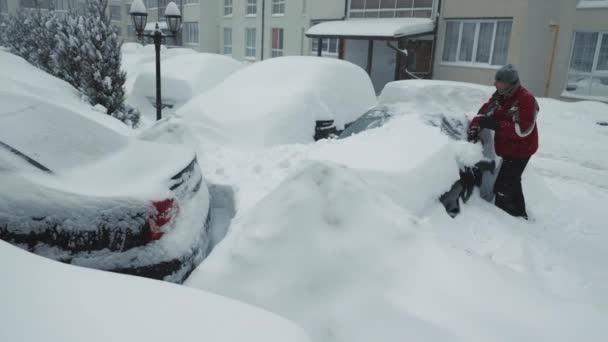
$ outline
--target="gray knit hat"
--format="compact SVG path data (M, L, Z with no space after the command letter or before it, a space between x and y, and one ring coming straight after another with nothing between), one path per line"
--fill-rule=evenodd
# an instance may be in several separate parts
M514 84L518 82L519 81L519 77L518 72L515 67L511 64L507 64L501 68L497 71L495 76L495 80L498 81L509 84Z

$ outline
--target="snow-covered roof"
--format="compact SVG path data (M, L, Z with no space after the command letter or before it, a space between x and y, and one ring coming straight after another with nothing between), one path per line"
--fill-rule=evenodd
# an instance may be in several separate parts
M167 6L165 11L165 15L178 16L182 15L178 7L175 2L170 2Z
M144 31L154 31L155 29L156 24L158 24L160 29L163 30L168 30L168 27L166 22L150 22L148 23L147 23L144 29Z
M431 19L423 18L389 18L385 19L358 19L334 21L323 22L312 27L307 31L306 35L310 37L362 37L393 38L418 34L431 33L434 29L434 24Z
M131 5L129 14L130 13L147 13L146 7L142 1L142 0L134 0L132 4Z

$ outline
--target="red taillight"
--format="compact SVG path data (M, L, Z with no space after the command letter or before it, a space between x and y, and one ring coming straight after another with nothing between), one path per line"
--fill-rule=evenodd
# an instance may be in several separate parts
M156 210L149 218L150 239L157 240L161 238L163 234L163 227L169 223L170 223L173 217L176 213L178 208L177 204L174 199L167 199L160 201L156 201L152 203Z

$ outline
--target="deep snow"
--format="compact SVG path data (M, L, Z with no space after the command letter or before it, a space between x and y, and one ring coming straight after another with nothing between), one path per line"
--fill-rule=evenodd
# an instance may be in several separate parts
M163 282L70 266L37 256L0 241L0 254L2 277L0 288L0 340L15 342L37 341L62 342L87 340L103 342L112 341L204 341L231 342L242 341L244 335L248 341L304 342L309 340L303 331L284 319L263 311L227 298Z
M539 121L541 148L524 175L524 187L532 222L511 218L475 195L455 220L450 218L435 198L457 178L456 160L463 147L449 142L436 128L421 126L431 113L472 116L493 92L493 88L452 82L408 81L390 84L380 98L380 104L390 106L402 114L384 126L340 141L323 141L310 145L283 145L260 149L245 149L211 143L201 136L202 166L210 180L235 186L238 214L225 239L188 280L187 285L227 295L269 309L303 325L316 341L462 340L467 341L568 341L578 338L588 341L603 341L607 332L608 304L603 294L608 289L607 252L608 234L603 213L608 202L607 130L595 124L608 112L608 105L593 102L571 103L541 98Z

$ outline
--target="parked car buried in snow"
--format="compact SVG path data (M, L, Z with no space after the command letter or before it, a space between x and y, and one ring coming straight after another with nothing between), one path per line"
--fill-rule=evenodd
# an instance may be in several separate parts
M95 121L64 108L28 98L0 93L0 102L10 104L0 112L0 226L0 238L37 254L76 265L181 283L209 252L211 247L208 228L209 194L193 151L177 146L145 141L125 136L104 125L102 119L114 120L104 116Z

